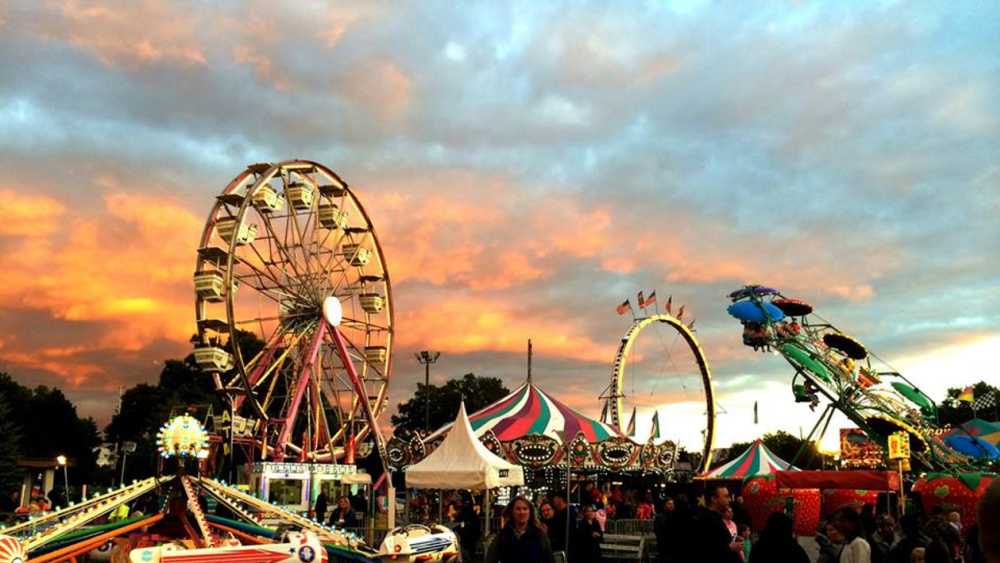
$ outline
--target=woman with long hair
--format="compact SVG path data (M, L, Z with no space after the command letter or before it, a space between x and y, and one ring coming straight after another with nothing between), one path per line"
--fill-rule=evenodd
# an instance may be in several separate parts
M503 511L504 526L497 535L487 550L485 563L554 563L550 542L536 515L534 506L527 498L519 496L513 499Z

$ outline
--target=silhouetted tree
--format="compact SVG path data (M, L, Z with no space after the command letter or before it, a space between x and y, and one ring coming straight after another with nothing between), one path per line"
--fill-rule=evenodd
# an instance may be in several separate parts
M79 484L92 481L95 470L96 455L92 450L100 443L96 423L90 418L79 418L75 407L58 388L41 386L31 389L18 383L8 374L0 372L0 396L6 400L9 411L9 419L18 429L20 452L23 457L52 459L54 466L56 456L65 455L73 460L74 464L69 470L71 481Z
M979 399L992 394L994 398L993 405L974 410L970 404L958 401L958 396L965 387L948 388L947 397L938 405L939 424L953 426L961 424L975 417L994 422L1000 421L1000 389L983 381L973 385L974 398Z
M479 377L469 372L459 379L450 379L442 386L418 384L417 392L410 400L398 405L398 414L392 416L391 421L396 427L413 431L425 429L425 405L429 405L429 418L431 431L453 421L458 411L459 404L463 396L468 414L477 411L502 398L510 392L497 377Z

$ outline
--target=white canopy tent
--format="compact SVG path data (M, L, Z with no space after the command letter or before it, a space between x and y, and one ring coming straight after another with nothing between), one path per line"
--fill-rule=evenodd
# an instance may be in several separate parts
M407 487L429 489L455 489L486 490L486 499L484 505L487 526L489 522L489 490L500 486L520 486L524 484L523 467L504 460L490 451L479 441L471 427L463 401L451 430L443 441L433 452L420 462L405 469L405 479Z
M507 461L492 453L479 441L471 427L463 401L453 427L441 444L423 460L405 469L406 485L411 488L484 490L504 486L519 486L524 484L523 468Z

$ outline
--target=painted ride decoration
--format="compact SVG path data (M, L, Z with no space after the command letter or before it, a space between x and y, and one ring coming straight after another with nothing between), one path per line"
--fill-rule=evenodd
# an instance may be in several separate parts
M867 435L884 447L890 434L901 431L909 434L912 455L926 467L955 470L978 467L981 462L950 447L938 436L940 427L934 402L905 376L884 364L861 343L814 313L812 306L802 300L785 297L778 289L755 285L749 285L730 293L729 314L739 320L743 328L743 343L757 351L772 351L782 356L796 371L791 385L796 402L808 403L813 409L825 400L828 404L809 439L822 424L824 432L835 409L841 411Z
M411 563L427 561L446 563L457 563L460 553L458 539L452 530L442 525L434 525L428 526L416 524L394 528L387 535L380 546L379 554L388 555L389 559L403 563Z
M743 483L742 494L745 507L751 518L753 529L763 530L770 514L774 512L786 512L793 516L795 534L809 536L815 535L819 522L821 510L821 497L819 489L789 489L779 488L773 475L754 476Z
M976 513L976 504L985 492L987 488L997 476L992 474L980 473L962 473L958 474L936 473L931 473L917 480L912 487L913 492L919 493L925 513L931 514L934 507L939 507L946 512L957 511L961 516L963 528L965 528L975 523Z
M832 516L836 511L842 508L850 508L860 513L865 504L869 504L876 507L879 491L874 490L856 489L825 489L821 491L822 496L821 505L821 515L825 518Z

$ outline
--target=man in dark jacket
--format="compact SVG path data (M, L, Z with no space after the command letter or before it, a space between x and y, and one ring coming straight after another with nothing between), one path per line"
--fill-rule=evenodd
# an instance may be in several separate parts
M471 497L461 497L455 501L454 506L456 512L455 519L455 527L454 531L459 540L463 562L471 563L475 560L475 556L482 533L482 527L478 516L474 510Z
M677 525L675 514L675 503L673 498L667 497L663 502L660 510L655 517L653 526L657 543L658 563L671 563L675 561L673 546L671 546L670 531L672 527Z
M568 505L564 493L557 493L553 496L552 505L555 511L551 519L547 522L552 551L567 551L566 540L569 513Z
M732 535L723 521L722 513L730 504L729 490L723 485L713 485L706 490L705 497L706 507L699 510L697 518L697 540L700 548L696 548L696 553L700 549L701 556L699 560L705 563L740 563L741 559L742 543L734 540Z

